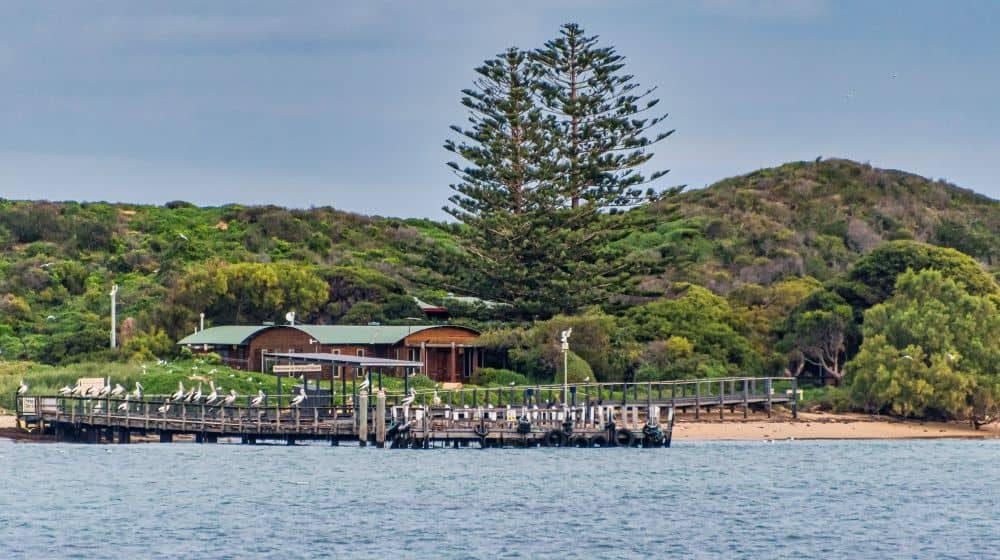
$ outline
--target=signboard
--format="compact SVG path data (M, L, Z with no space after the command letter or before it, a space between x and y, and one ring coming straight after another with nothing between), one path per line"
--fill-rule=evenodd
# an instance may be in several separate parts
M34 414L36 411L36 397L20 397L20 410L22 414Z
M293 373L316 372L321 372L322 368L321 364L293 364L291 365L283 364L281 365L276 365L272 368L274 373Z

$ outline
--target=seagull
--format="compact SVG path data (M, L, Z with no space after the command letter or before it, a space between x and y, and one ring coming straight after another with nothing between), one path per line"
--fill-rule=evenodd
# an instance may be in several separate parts
M216 374L218 370L216 368L212 368L209 372L211 374Z
M950 353L947 353L947 357L949 360L950 361L955 361L956 359L956 357Z
M125 398L123 402L118 406L117 410L120 411L124 412L128 410L129 406L130 395L129 394L125 394Z
M113 396L118 397L124 394L126 390L123 386L119 384L115 384L114 388L112 389L110 394Z
M231 390L228 396L226 396L222 402L222 406L231 406L235 401L237 397L237 394L235 390Z
M366 377L363 382L358 386L358 391L366 390L369 386L369 381Z
M259 407L265 398L265 394L262 390L258 390L257 396L250 400L250 407Z
M180 400L185 397L185 393L183 383L179 380L178 385L179 389L171 395L171 400Z
M53 321L56 320L56 316L54 315L49 315L45 318L49 321Z
M39 265L41 269L42 268L44 269L52 266L56 263L50 262Z
M852 92L848 92L844 94L844 98L848 100L850 100L854 98L854 93Z
M218 393L213 381L210 381L210 385L211 391L206 398L205 403L206 405L213 404L218 398Z
M164 365L168 362L166 360L162 359L157 359L157 365Z
M902 359L907 359L912 361L914 358L911 356L907 354L902 356Z
M178 236L182 239L186 241L189 241L189 238L183 233L178 233Z
M58 390L58 394L62 396L67 396L73 393L74 389L74 388L68 385L67 385Z
M22 379L19 386L17 390L17 395L23 395L27 392L28 388L28 386L24 383L23 379Z
M508 385L512 387L516 385L516 382L515 381L511 381Z
M290 403L292 407L299 407L306 398L305 388L300 388L300 393L292 399Z
M442 402L437 390L436 388L433 393L432 402L434 406L440 406Z
M898 76L899 75L895 72L891 72L890 74L890 78L892 79L896 79Z

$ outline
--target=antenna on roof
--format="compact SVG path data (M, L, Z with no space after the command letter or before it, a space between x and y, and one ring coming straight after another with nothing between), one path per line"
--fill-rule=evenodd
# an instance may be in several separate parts
M294 311L291 311L285 314L285 318L289 323L289 324L294 326L295 322L295 315L296 315Z

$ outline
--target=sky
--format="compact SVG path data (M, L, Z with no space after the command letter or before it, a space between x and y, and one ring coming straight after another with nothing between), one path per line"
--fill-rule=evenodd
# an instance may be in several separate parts
M657 146L649 169L671 169L659 185L703 187L721 179L794 160L843 157L941 179L1000 199L1000 38L993 26L1000 18L1000 2L967 0L957 2L817 0L540 1L476 2L459 1L137 2L130 0L25 2L0 0L0 198L153 203L182 199L202 206L272 204L298 208L326 206L367 214L442 219L454 176L445 164L455 157L441 148L452 125L466 122L460 91L472 84L476 65L511 46L532 49L557 36L560 24L574 21L626 57L627 68L641 85L655 88L675 134Z

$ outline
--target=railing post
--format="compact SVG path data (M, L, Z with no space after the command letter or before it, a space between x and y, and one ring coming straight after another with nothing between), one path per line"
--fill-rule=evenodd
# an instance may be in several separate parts
M725 396L725 381L719 381L719 392L720 390L719 399L719 408L720 420L724 420Z
M792 415L793 419L797 419L797 402L798 398L797 381L797 377L792 377L792 400L793 398L792 407Z
M700 381L695 381L695 389L696 389L695 393L696 401L695 418L696 420L700 418L701 396L701 391L700 387L701 383Z
M743 380L743 415L745 421L748 417L748 381L745 377Z
M767 403L766 401L767 413L768 418L771 418L772 410L772 392L773 394L772 378L768 377L766 380L766 387L765 385Z

